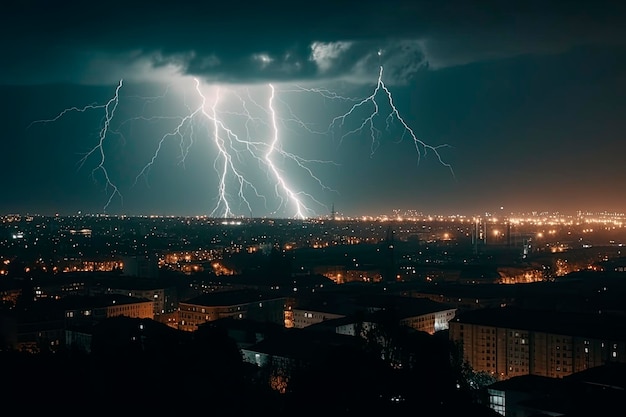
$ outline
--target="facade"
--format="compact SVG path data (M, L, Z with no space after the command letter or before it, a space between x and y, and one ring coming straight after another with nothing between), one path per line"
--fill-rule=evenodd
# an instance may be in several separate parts
M91 336L91 328L99 322L111 317L121 316L153 319L153 301L118 295L103 295L101 296L70 296L60 299L47 298L37 299L32 305L28 311L19 315L3 317L0 323L3 347L32 352L47 351L55 351L62 347L73 345L88 348Z
M284 315L286 298L260 294L256 291L246 290L234 290L203 294L178 304L179 310L178 329L186 331L195 331L200 324L207 322L230 317L237 319L247 319L265 322L284 324Z
M125 289L117 288L108 289L108 293L113 294L118 294L127 295L131 297L153 300L154 314L155 316L163 314L171 313L176 310L176 299L174 291L166 288Z
M438 331L448 329L449 323L455 316L457 309L452 305L431 300L426 298L394 295L385 295L381 296L366 296L361 298L359 302L366 312L376 312L385 311L392 312L401 324L426 333L433 334Z
M562 312L502 308L477 310L464 313L450 322L449 338L461 346L464 357L475 371L487 372L502 380L516 376L531 375L559 378L594 367L613 362L626 362L626 324L618 317L603 315L578 314Z
M109 318L124 316L122 317L145 319L154 319L154 304L152 300L143 298L137 298L128 296L111 294L112 295L104 295L88 297L81 297L77 298L66 306L65 313L65 344L68 346L75 346L87 352L91 350L92 330L93 326L98 323Z
M345 317L345 315L313 309L307 309L293 308L285 311L285 327L290 328L301 328L320 323L326 320L328 320Z
M65 310L65 321L67 327L78 326L83 326L86 324L92 324L111 317L124 316L132 318L143 318L154 319L154 312L153 301L151 300L119 295L104 295L95 297L81 297L72 301L67 303Z
M456 312L456 308L447 308L442 305L441 310L429 312L401 319L400 323L416 330L425 332L431 334L433 334L438 331L448 329L450 320L454 318Z

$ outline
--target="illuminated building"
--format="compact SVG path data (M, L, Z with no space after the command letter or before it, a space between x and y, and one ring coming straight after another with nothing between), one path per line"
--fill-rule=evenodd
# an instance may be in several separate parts
M117 294L126 295L131 297L147 299L153 301L154 311L154 316L170 313L176 311L176 303L175 290L168 288L160 288L155 285L143 286L141 282L130 281L126 283L117 282L117 288L108 288L106 292L109 294Z
M575 373L563 378L552 378L533 375L518 376L495 382L487 386L487 406L504 416L578 416L587 415L591 416L612 415L622 407L626 383L623 377L626 368L626 364L616 363L611 363Z
M464 357L475 371L487 372L500 379L529 374L550 377L562 377L610 362L626 363L626 325L621 317L604 314L593 314L521 309L515 308L492 308L468 311L460 315L450 322L449 338L462 347Z
M74 346L90 352L93 326L107 319L115 317L124 317L142 319L154 319L154 304L152 300L121 295L101 295L93 297L68 297L63 301L68 303L65 312L65 345Z
M91 331L94 325L111 317L124 316L132 318L142 318L153 319L153 301L120 295L102 295L100 296L70 296L60 299L47 298L34 301L29 309L21 314L4 317L0 325L2 332L2 343L7 347L14 349L32 352L39 352L43 350L55 351L62 347L73 345L88 350L91 339Z
M200 324L207 322L229 317L237 319L246 319L284 324L284 312L286 301L285 297L267 296L251 290L233 290L211 293L207 293L179 303L179 330L195 331Z
M407 326L417 330L432 334L438 331L448 329L449 323L455 316L456 312L456 308L448 304L434 301L424 298L420 298L392 295L373 295L360 297L359 304L364 307L368 312L377 313L383 311L392 312L401 325Z
M121 295L102 295L93 297L68 297L64 300L67 304L65 311L65 318L67 326L86 323L84 322L93 323L112 317L123 316L133 318L145 318L154 319L153 305L153 301L148 299L144 299Z
M353 307L320 304L316 307L310 304L299 307L295 307L286 312L285 327L303 328L313 326L326 329L336 333L354 336L360 331L376 328L377 324L385 320L384 315L389 312L397 320L399 325L409 327L416 330L432 334L438 331L447 329L449 321L454 318L456 310L448 305L421 298L383 296L375 300L371 299L368 303Z
M345 315L326 310L328 309L311 307L312 308L300 307L294 307L296 308L291 308L285 312L285 327L290 328L303 328L329 320L345 317Z
M534 375L523 375L496 382L487 387L487 394L490 408L503 415L518 415L519 410L518 404L531 399L538 397L540 393L547 393L555 391L562 380L558 379ZM519 415L527 415L524 413L520 413ZM537 412L546 410L536 410Z

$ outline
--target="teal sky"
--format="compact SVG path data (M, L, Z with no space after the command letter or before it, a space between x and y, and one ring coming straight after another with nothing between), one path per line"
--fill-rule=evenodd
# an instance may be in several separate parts
M297 198L305 215L329 215L331 205L345 215L387 214L396 209L442 214L479 214L504 207L506 212L601 210L626 212L626 197L620 191L626 181L625 155L626 65L622 6L597 1L593 6L571 5L565 9L553 3L486 3L470 8L454 1L441 8L416 2L385 2L385 9L374 2L353 12L344 4L328 15L324 2L310 7L308 18L278 2L242 11L225 4L213 10L181 6L168 13L167 4L155 2L150 9L114 7L92 15L68 4L65 9L48 9L42 1L8 6L0 45L11 63L0 70L4 107L1 117L3 157L0 165L1 213L84 213L293 217L298 214ZM371 121L378 138L373 152L370 125L341 139L341 135L361 125L376 110L371 99L350 113L350 107L374 93L380 66L399 115L420 142L418 149L397 117L388 125L389 101L383 90L375 97L379 112ZM33 121L53 118L67 108L106 104L114 96L119 79L125 80L102 148L98 148L105 108L70 112L54 122L30 125ZM267 151L276 133L283 153L275 151L269 156L292 195L285 190L267 164ZM220 200L220 177L226 160L217 143L225 143L234 172L227 167L224 198ZM216 143L211 103L218 103L220 129ZM207 102L199 114L201 96L194 90L191 76L198 78ZM325 131L336 117L347 114L344 125ZM358 101L322 98L323 92L333 92ZM180 135L168 135L191 114ZM135 185L135 179L155 154L154 162ZM271 109L275 111L278 131L273 129ZM276 89L270 109L270 84ZM89 151L94 153L80 166L81 158ZM227 128L239 135L237 140L229 137ZM100 150L106 153L101 167ZM245 175L242 183L234 173Z

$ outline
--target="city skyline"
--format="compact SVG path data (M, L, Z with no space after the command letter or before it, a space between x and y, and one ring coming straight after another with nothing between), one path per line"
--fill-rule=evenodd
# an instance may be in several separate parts
M335 212L355 217L411 210L431 214L606 211L624 213L626 196L619 193L626 177L622 160L626 78L626 38L622 22L624 6L606 2L567 5L482 3L471 7L455 1L440 5L403 1L380 4L371 0L357 8L318 1L304 13L277 2L266 5L170 5L163 2L109 5L93 15L72 2L56 7L36 1L9 5L3 20L2 47L9 64L0 69L0 85L7 104L0 117L4 155L0 170L4 195L0 212L43 215L84 213L234 217L320 217Z

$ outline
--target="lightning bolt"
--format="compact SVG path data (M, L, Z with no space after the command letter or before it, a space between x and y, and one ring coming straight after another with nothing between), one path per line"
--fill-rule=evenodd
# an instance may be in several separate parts
M72 107L64 110L52 119L40 120L33 121L28 127L38 123L49 123L57 121L69 113L74 112L83 113L90 110L104 110L104 115L102 121L102 127L99 132L97 145L83 155L79 162L79 168L81 168L89 157L94 154L99 155L99 161L96 167L92 169L92 177L95 183L96 181L95 175L98 170L103 174L105 181L105 191L110 192L106 203L104 206L105 213L113 199L117 196L121 199L123 198L117 185L111 179L105 166L106 156L104 149L104 144L105 140L111 131L111 122L115 114L119 101L119 94L123 84L123 80L120 80L115 90L114 96L105 103L100 105L93 103L80 108L76 107Z
M294 207L293 217L302 219L316 212L304 203L303 196L320 206L325 206L311 194L302 191L296 192L289 186L284 174L278 167L275 161L276 156L289 160L306 173L322 188L330 190L314 173L308 165L314 163L331 163L328 161L310 160L286 151L280 146L278 116L274 106L275 90L272 84L268 85L270 93L267 109L255 101L248 95L247 99L233 90L228 90L239 100L242 110L238 112L230 111L220 112L221 88L215 87L215 98L210 105L209 100L203 91L201 82L194 77L195 92L200 99L200 103L194 108L188 107L188 113L179 118L175 127L160 137L151 158L135 177L135 186L141 177L146 178L150 170L159 157L164 144L170 138L178 138L181 145L181 158L183 163L196 133L192 126L203 119L212 125L211 135L217 154L213 164L218 177L218 189L217 202L210 215L226 218L237 216L231 204L232 198L228 185L230 179L235 182L234 196L247 208L248 212L252 213L252 204L247 196L249 191L257 198L262 199L267 209L267 197L261 193L255 183L248 179L239 166L246 165L245 159L251 159L266 169L275 185L274 192L280 203L273 213L277 213L290 204ZM250 125L254 123L268 125L272 131L269 139L255 139ZM225 116L237 116L243 118L245 130L244 135L239 134L225 122ZM266 113L270 119L269 123L253 115L250 109L250 104ZM183 150L184 137L189 137L189 145Z
M216 171L220 172L219 179L218 194L218 202L211 214L213 216L217 213L221 206L223 206L223 213L222 217L233 217L234 215L230 207L226 183L228 173L232 172L238 185L238 195L251 213L253 209L245 195L245 187L248 186L254 191L255 195L260 196L257 188L240 173L233 162L232 155L226 146L233 149L232 141L239 142L241 141L238 135L221 121L218 115L217 105L219 100L219 89L218 89L215 102L211 107L211 116L203 110L203 114L213 121L214 127L214 140L219 152L219 156L223 161L223 165L220 171L217 166L218 161L216 158ZM206 98L201 92L199 88L199 83L196 79L196 89L203 99L202 108L204 108ZM247 145L251 142L244 141ZM220 133L224 132L225 136Z
M411 138L417 153L417 164L429 150L434 153L439 163L448 168L454 178L455 174L451 164L445 162L440 152L441 148L449 148L448 144L433 146L419 139L413 130L401 115L394 102L392 93L383 80L383 66L380 65L376 84L371 94L363 98L359 98L344 96L330 90L322 88L307 88L299 85L294 89L282 90L286 93L310 93L318 95L326 101L337 101L353 103L346 112L334 117L325 130L317 130L297 117L290 111L292 115L291 120L311 133L336 136L336 131L343 132L339 138L340 145L348 136L361 134L366 129L371 141L370 155L374 156L380 144L380 138L384 132L376 126L377 117L383 117L381 110L380 95L384 96L385 102L390 110L385 117L385 130L390 133L395 121L399 122L403 133L395 142L402 142L407 135ZM357 127L344 131L348 120L359 117L362 109L366 109L369 105L371 111L363 110L366 115L361 121ZM383 53L379 51L379 56Z
M279 195L279 188L281 188L295 205L296 209L296 217L302 219L306 217L303 211L303 206L297 195L290 188L281 174L275 166L272 160L272 155L279 142L279 129L276 120L276 113L273 106L275 91L274 87L270 83L271 94L269 100L269 108L271 113L271 117L273 137L271 139L269 148L265 155L265 159L272 172L277 179L276 188Z
M446 144L434 146L419 139L412 128L408 125L398 110L393 100L392 93L385 84L383 80L383 66L380 66L376 85L371 95L368 96L355 103L346 113L333 118L329 126L328 132L336 131L336 128L343 129L347 119L356 114L358 110L370 104L373 110L364 118L359 126L344 133L340 138L340 143L347 137L361 132L366 129L369 130L369 134L371 142L371 156L375 153L380 144L380 137L382 133L380 129L376 127L375 122L376 117L380 115L380 106L378 96L383 92L388 104L390 108L390 112L385 116L386 128L388 132L395 119L399 122L402 128L402 133L397 142L401 142L407 134L413 142L417 153L417 162L420 163L421 159L428 151L432 151L440 163L449 169L453 177L455 176L452 166L444 161L439 151L443 148L450 147ZM330 95L324 92L323 97L330 98L337 98L345 100L355 100L346 97Z

